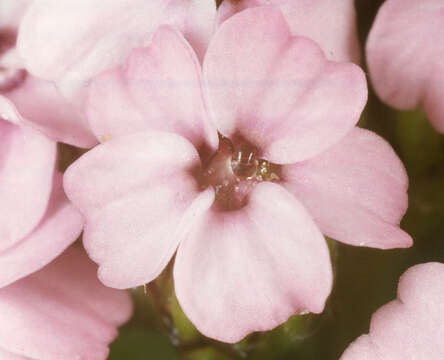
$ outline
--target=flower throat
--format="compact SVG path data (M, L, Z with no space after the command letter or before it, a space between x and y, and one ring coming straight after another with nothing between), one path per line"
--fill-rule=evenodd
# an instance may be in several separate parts
M258 152L257 148L244 140L233 141L219 134L219 148L210 158L204 168L199 180L202 187L212 186L215 190L215 205L218 210L225 211L236 210L244 206L248 200L248 195L255 185L263 181L271 181L276 182L280 180L280 166L257 157Z

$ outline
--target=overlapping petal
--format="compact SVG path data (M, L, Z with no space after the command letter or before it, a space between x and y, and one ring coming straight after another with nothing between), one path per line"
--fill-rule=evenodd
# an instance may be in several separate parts
M85 148L89 148L98 143L92 132L86 118L81 109L70 102L63 96L60 93L53 83L28 75L22 83L18 86L14 87L9 91L4 92L3 95L10 99L15 105L28 124L34 127L54 140Z
M367 91L365 77L361 69L353 64L328 62L315 42L305 38L292 36L289 28L280 10L274 7L255 7L244 11L230 18L222 24L212 40L204 61L204 76L209 92L217 128L225 137L241 136L261 150L259 155L275 163L291 163L304 160L318 154L337 142L356 124L367 100Z
M71 249L42 270L9 286L0 289L0 353L8 359L17 359L24 358L52 360L68 359L103 360L108 357L108 345L117 335L116 327L129 319L132 309L128 294L104 287L94 276L95 267L79 249Z
M205 145L216 150L218 142L217 132L209 118L202 86L200 65L193 50L178 31L169 26L162 26L156 33L150 46L142 49L134 50L128 60L126 66L108 71L96 78L92 83L88 105L89 120L93 130L98 139L105 139L147 130L158 130L175 132L187 138L198 148Z
M372 317L369 335L363 335L350 345L342 356L340 360L402 360L406 359L425 360L441 360L444 353L444 345L442 341L444 334L444 304L442 300L444 296L444 264L438 263L427 263L412 267L401 277L398 289L398 298L380 308Z
M310 38L320 45L328 59L336 61L351 61L356 63L360 63L360 49L357 31L356 20L356 13L353 0L338 0L334 1L328 0L296 0L224 0L218 10L217 18L219 24L235 14L247 8L268 5L279 6L285 17L289 25L293 35L304 36Z
M390 105L400 109L424 108L432 123L439 131L444 132L444 105L442 101L444 94L444 84L442 80L444 73L444 66L442 62L442 55L444 48L441 40L444 35L444 19L442 15L444 8L444 3L440 0L427 0L423 1L407 0L387 0L381 7L370 32L366 46L368 65L373 86L381 99Z
M367 130L355 128L340 142L322 154L304 162L283 167L282 172L283 183L308 209L323 233L335 239L348 244L381 248L408 247L412 245L412 238L398 227L402 217L406 213L408 203L407 196L408 178L402 163L389 144L377 135Z
M31 232L44 216L50 196L53 184L53 178L56 156L56 143L24 124L13 105L6 98L0 97L0 251L9 248Z
M295 313L309 311L317 313L322 312L332 285L332 275L328 248L322 235L306 210L295 198L279 185L270 183L261 183L251 192L247 207L231 212L222 212L212 209L207 212L196 221L179 247L176 257L174 269L175 288L178 299L185 313L200 331L207 336L226 342L235 342L240 340L250 332L268 330L282 323Z
M87 222L84 235L84 244L91 258L101 265L99 275L106 285L118 288L126 288L145 284L157 276L173 255L180 239L177 233L186 210L198 195L199 189L192 172L200 163L199 157L194 147L185 139L175 134L156 132L144 132L113 139L96 147L73 164L65 174L65 190L69 198L85 214Z
M105 70L122 64L133 48L145 46L149 43L154 32L159 25L168 23L178 27L192 44L201 56L212 33L215 13L215 3L211 1L187 0L154 0L150 1L140 0L109 0L104 7L102 0L70 0L61 2L57 0L34 1L27 12L20 27L18 45L29 71L43 79L56 81L65 94L74 95L95 75Z
M2 0L0 4L0 29L15 29L17 28L24 13L27 8L32 0Z
M27 236L9 248L0 253L0 287L5 286L38 270L50 262L59 255L70 245L77 239L81 232L84 224L83 218L73 205L69 203L64 193L62 186L62 176L57 173L54 179L54 183L52 192L48 207L44 216L36 228Z

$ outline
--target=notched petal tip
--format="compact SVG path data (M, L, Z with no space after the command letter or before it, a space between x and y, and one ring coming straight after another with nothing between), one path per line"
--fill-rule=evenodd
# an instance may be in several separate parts
M196 327L205 335L220 341L235 343L251 332L269 330L283 323L291 316L306 310L316 313L322 312L332 286L332 273L329 253L325 240L302 205L279 185L271 183L261 183L256 186L247 205L240 210L229 212L208 211L194 223L187 237L179 246L174 265L174 278L177 297L184 311Z

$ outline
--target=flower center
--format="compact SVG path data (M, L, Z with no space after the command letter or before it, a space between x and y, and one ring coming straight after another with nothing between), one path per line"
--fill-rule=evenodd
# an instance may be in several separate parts
M250 191L259 183L263 181L271 181L275 182L280 180L280 166L257 157L258 149L247 142L241 141L234 142L225 137L220 136L219 147L204 167L199 181L202 187L213 186L216 196L215 201L215 205L218 210L226 211L239 209L247 203Z

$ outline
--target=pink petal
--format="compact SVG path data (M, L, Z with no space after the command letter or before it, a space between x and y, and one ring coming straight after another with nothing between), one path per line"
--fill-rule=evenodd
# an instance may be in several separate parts
M336 61L351 61L356 63L360 63L360 47L358 37L356 22L356 13L353 0L338 0L334 1L328 0L300 0L296 1L292 0L224 0L218 10L217 17L219 24L235 14L247 8L268 5L272 5L279 6L285 17L289 25L293 35L304 36L310 38L319 44L328 59Z
M156 0L152 1L140 0L108 0L105 7L102 0L72 0L60 2L59 0L48 0L46 1L35 1L30 7L20 26L18 45L23 56L28 70L35 75L47 80L56 81L60 86L68 88L70 92L76 93L80 89L94 76L105 70L123 63L133 48L149 45L153 33L159 25L169 23L179 28L202 57L213 30L213 23L215 15L215 1L181 0Z
M444 336L444 304L442 300L444 296L444 264L438 263L427 263L412 267L401 277L398 289L398 299L383 306L372 316L369 335L364 335L350 345L341 358L341 360L362 359L378 359L402 360L406 359L425 360L441 360L444 353L444 344L442 340Z
M439 131L444 132L444 105L442 101L444 94L444 85L442 79L444 72L444 66L442 62L444 27L442 16L444 9L444 4L442 0L429 0L425 1L409 0L388 0L381 6L369 35L366 48L370 73L374 88L383 101L396 108L403 109L424 108L432 123Z
M0 287L5 286L38 270L50 262L59 255L72 243L76 240L82 231L83 223L83 219L79 213L68 201L63 191L62 184L62 178L60 174L56 174L54 180L54 184L51 197L48 208L43 218L38 226L26 237L10 248L0 253L0 267L2 270L0 274Z
M262 151L259 155L275 163L290 163L307 159L323 151L340 140L357 122L367 99L367 93L365 77L361 69L352 64L330 62L326 60L320 48L309 39L291 36L289 28L280 11L273 7L255 7L244 11L232 17L223 23L213 38L204 61L204 77L207 83L218 129L224 136L231 137L237 134L256 146Z
M284 322L293 314L308 311L318 313L322 311L332 286L332 274L328 248L322 235L303 206L291 195L276 183L261 183L255 187L247 205L240 210L231 212L222 212L212 209L201 216L190 229L186 239L180 244L176 257L174 269L175 288L178 299L183 309L189 318L203 334L217 340L232 343L238 341L251 332L271 329Z
M92 128L98 139L106 139L113 136L122 135L148 130L158 130L175 132L187 138L198 148L205 142L212 148L217 148L218 138L216 130L210 123L205 105L201 79L201 69L194 52L180 33L169 26L162 26L156 33L150 46L142 49L134 50L128 60L126 66L111 70L96 78L93 82L91 87L88 110L89 118Z
M7 44L3 53L2 52L3 49L0 48L0 67L3 67L2 72L11 71L16 71L20 70L23 74L27 74L23 68L23 62L18 51L16 47L11 47ZM2 93L6 87L2 85L1 89ZM13 41L10 38L9 41ZM0 37L0 42L2 40Z
M324 234L347 244L381 248L408 247L412 245L411 237L399 228L399 223L407 208L408 202L407 194L408 180L406 172L400 160L387 142L375 134L367 130L356 128L339 143L320 155L305 162L283 167L282 174L286 188L298 198L308 209Z
M85 148L94 146L97 142L91 131L84 114L59 93L58 89L50 82L39 79L28 75L23 83L13 89L3 94L13 102L23 116L28 120L30 125L41 131L54 140Z
M146 132L113 139L96 147L74 163L65 174L65 190L69 198L85 214L87 222L84 235L84 243L91 258L100 264L99 277L106 285L118 288L129 288L147 283L156 277L168 262L176 249L179 239L176 233L184 213L196 197L199 190L196 182L191 172L200 162L197 152L191 144L183 138L175 134L156 132Z
M43 270L43 276L38 273L32 276L41 277L46 283L50 283L56 287L61 292L69 296L77 302L82 304L107 322L118 327L128 321L132 314L132 303L126 292L116 291L102 285L98 280L96 275L97 267L79 248L72 247L55 260L50 266L52 271ZM60 281L63 273L72 273L70 281Z
M117 335L116 327L129 318L132 310L130 299L126 293L106 288L98 282L94 275L95 267L87 261L85 255L78 249L70 249L53 263L42 270L5 288L0 289L0 347L11 353L35 359L55 360L66 359L78 359L93 360L106 359L108 354L108 345ZM118 315L105 313L105 309L120 313ZM103 309L98 308L99 302L103 305Z
M17 28L24 13L27 8L31 2L31 0L2 0L0 3L0 29L4 28L15 29Z
M45 213L51 193L56 156L56 144L24 124L21 120L16 110L8 100L0 96L0 251L7 249L29 234L40 221Z
M367 335L362 335L357 339L348 347L343 355L340 360L388 360L372 341L372 339Z
M14 354L1 348L0 349L0 359L3 360L33 360L29 358L28 357L24 357L20 355Z

